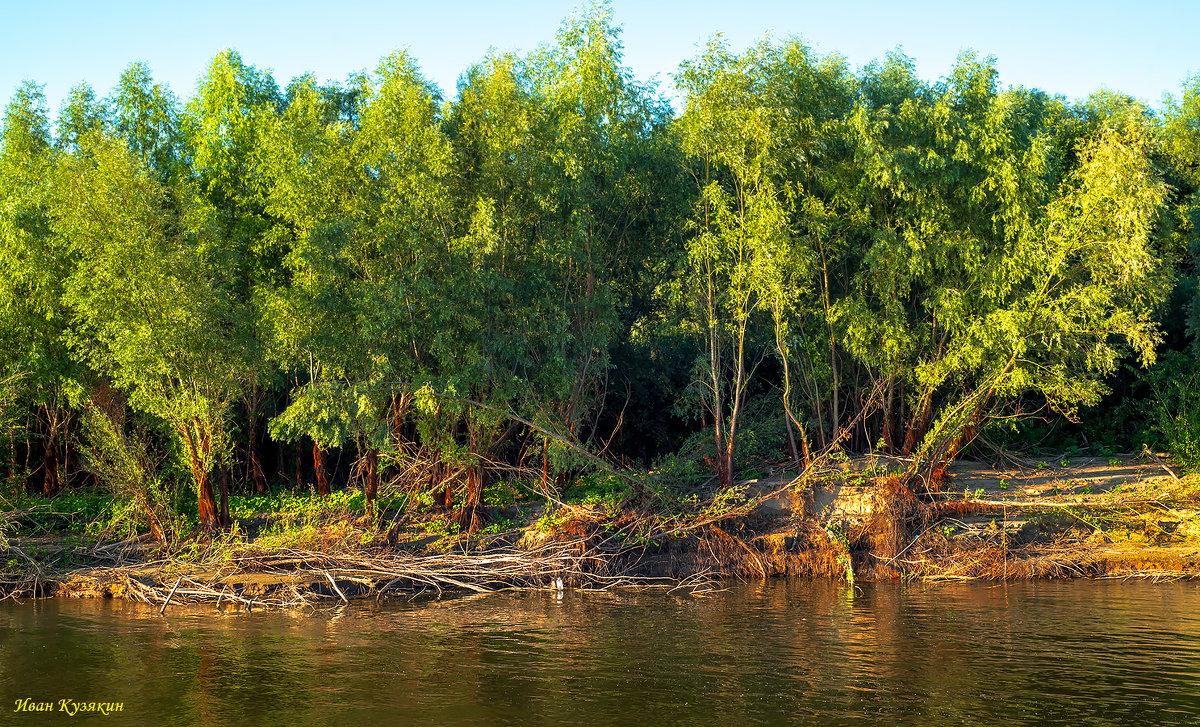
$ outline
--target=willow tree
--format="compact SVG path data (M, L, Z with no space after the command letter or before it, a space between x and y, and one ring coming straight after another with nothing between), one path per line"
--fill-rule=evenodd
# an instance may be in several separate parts
M257 349L252 359L263 364L254 371L242 402L247 418L245 429L246 477L257 492L265 492L266 482L258 454L257 433L260 410L268 392L270 368L266 354L266 335L261 329L262 316L257 309L256 289L271 282L279 270L284 249L273 229L274 220L266 213L268 173L263 161L264 139L272 119L284 100L271 75L245 64L236 52L225 49L212 60L182 118L190 171L215 213L219 245L212 253L222 277L220 282L248 313L244 318L249 328L240 335Z
M681 121L684 149L694 161L700 196L693 222L694 235L688 244L688 285L693 293L694 321L707 349L697 368L702 404L711 416L719 479L723 488L733 485L733 464L740 418L756 360L750 346L754 319L769 306L773 291L782 296L787 264L791 251L791 232L784 206L784 191L778 183L779 150L781 146L779 110L765 102L765 68L773 48L765 41L739 57L731 54L721 40L714 41L703 56L682 66L678 79L688 98Z
M1010 244L1030 230L1039 209L1048 201L1053 159L1050 139L1039 127L1044 100L1017 90L998 94L994 65L964 55L945 85L927 86L915 77L910 60L893 54L885 65L867 70L862 101L850 119L860 172L848 201L866 212L851 252L862 259L853 269L843 298L834 307L846 349L875 377L902 396L889 398L882 439L887 447L901 445L910 454L926 435L949 389L969 385L962 357L956 357L990 311L1005 303L995 277L1010 266ZM906 425L901 439L895 424ZM908 417L892 413L899 407Z
M168 423L196 490L201 525L212 530L229 521L225 489L221 482L219 503L211 480L214 468L228 453L230 408L247 384L248 349L237 333L243 329L242 313L218 283L221 274L208 254L216 245L211 208L198 197L198 190L181 180L165 187L154 170L122 140L96 135L76 154L63 156L56 171L55 232L68 244L77 263L66 283L64 297L74 316L70 339L79 357L127 394L130 406Z
M85 82L72 87L56 119L56 125L58 133L56 144L58 149L76 153L89 136L101 132L109 122L109 113L104 103L96 97L94 90Z
M284 264L291 278L270 295L269 316L279 349L292 366L309 366L309 382L293 393L293 404L271 424L275 434L291 440L305 434L324 446L339 446L352 439L357 445L368 499L373 499L379 480L379 455L390 448L391 397L397 386L411 386L420 376L430 340L440 334L434 316L456 314L438 294L447 252L444 224L448 205L444 181L450 151L439 127L439 96L405 53L385 58L376 74L377 81L361 88L361 116L356 125L330 114L329 101L309 79L302 82L269 138L272 183L268 210L282 221L292 241Z
M473 400L487 405L465 411L469 455L478 461L469 471L467 509L473 511L480 502L488 460L515 428L495 411L518 414L559 437L531 430L534 441L540 440L543 476L564 472L581 464L563 440L596 435L595 416L606 395L612 345L620 338L619 301L645 284L644 259L658 253L652 227L657 216L653 165L669 115L651 89L637 84L623 63L619 33L605 8L596 6L565 20L555 42L528 56L495 54L465 73L447 123L455 154L455 193L464 212L455 231L461 281L446 292L470 318L452 322L449 329L464 345L439 348L439 370Z
M1150 235L1163 194L1162 184L1148 162L1145 136L1103 129L1074 149L1074 166L1064 166L1055 151L1054 127L1062 106L1038 93L1015 88L999 93L993 64L965 56L943 86L923 87L904 74L878 74L854 125L867 164L856 195L872 210L861 267L838 311L847 348L872 374L905 383L910 415L903 449L932 464L933 474L960 450L989 412L1023 394L1040 395L1055 409L1071 417L1077 405L1095 403L1126 346L1145 362L1152 360L1155 331L1150 313L1164 291L1165 277Z
M1080 165L1069 174L1033 235L1020 243L1012 256L1017 271L1008 300L976 325L971 341L952 356L950 362L974 369L973 386L943 410L942 417L923 444L923 459L931 462L933 473L967 441L992 403L1033 391L1043 396L1053 409L1071 419L1079 405L1096 405L1107 390L1104 381L1129 352L1144 366L1154 362L1159 335L1153 313L1168 291L1169 274L1152 243L1153 226L1166 190L1146 156L1145 139L1133 138L1106 129L1082 145Z
M1200 289L1197 261L1200 256L1200 73L1186 80L1179 96L1168 98L1164 106L1159 145L1164 150L1168 168L1172 174L1170 181L1174 197L1167 244L1182 278L1179 282L1181 290L1190 288L1192 294L1187 302L1187 333L1191 336L1194 355L1200 355Z
M788 244L770 252L756 277L758 290L772 317L776 356L782 369L781 398L793 458L799 458L793 430L800 434L800 446L807 452L808 433L814 430L822 448L838 444L847 414L841 389L846 363L833 306L845 291L844 271L862 224L862 211L846 201L861 174L851 138L851 117L859 100L860 84L839 55L819 56L797 39L790 39L762 55L763 88L759 100L777 124L772 184L782 192L781 205L787 218Z
M63 285L72 268L71 256L51 227L51 185L54 154L42 89L29 82L20 87L5 111L3 135L0 139L0 378L22 393L21 401L35 409L42 433L42 484L44 495L54 495L60 487L60 451L71 415L66 396L67 385L80 376L79 368L63 338L70 318L62 302ZM15 463L14 441L9 436L10 463Z

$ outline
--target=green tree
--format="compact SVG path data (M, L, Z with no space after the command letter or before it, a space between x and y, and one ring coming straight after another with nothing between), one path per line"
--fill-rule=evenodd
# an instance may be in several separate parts
M51 185L54 157L43 93L37 85L28 82L19 89L6 109L0 151L0 358L0 377L19 385L23 401L36 409L42 443L43 492L50 496L60 488L61 454L71 416L65 389L81 374L63 339L69 317L61 301L63 285L72 268L71 256L51 229Z
M701 402L712 418L719 479L723 487L731 487L738 427L758 352L750 349L756 315L770 306L772 294L784 306L784 259L792 247L782 190L777 183L780 145L778 110L765 101L766 69L772 46L765 41L741 56L734 56L718 38L698 61L683 64L678 79L688 98L681 122L684 148L696 162L697 185L702 189L694 222L695 233L688 246L688 285L696 296L692 303L698 331L705 341L705 355L698 367Z
M454 314L436 292L447 252L444 224L448 209L444 180L450 151L439 127L439 97L405 53L386 58L377 71L378 82L362 90L363 114L358 128L330 113L329 102L310 80L294 90L292 102L279 121L271 141L274 175L269 211L284 221L293 237L285 263L291 280L271 294L269 314L278 348L291 367L308 367L309 382L293 393L293 404L271 424L275 435L292 440L305 434L322 446L340 446L352 440L358 445L368 500L373 499L379 480L379 454L390 447L391 396L397 385L418 380L429 339L441 334L430 316Z
M244 329L243 312L222 285L210 252L216 247L218 230L212 208L203 201L196 188L181 181L170 187L162 185L155 170L120 141L98 136L82 154L64 157L57 174L59 185L55 230L70 246L78 261L63 294L74 315L70 337L75 350L88 364L128 394L130 406L168 422L198 495L199 518L210 530L230 521L223 482L218 503L212 480L213 469L229 454L229 410L247 385L251 364L245 339L237 334Z
M256 350L250 359L262 363L253 373L241 403L246 415L245 437L246 477L260 494L267 488L259 456L257 437L259 416L265 399L270 395L272 368L266 355L267 343L256 289L271 282L280 270L284 246L274 231L275 220L266 212L268 168L264 158L270 126L284 99L270 74L246 65L235 51L225 50L218 54L210 64L182 118L191 173L216 213L215 220L219 226L218 248L210 253L221 276L218 282L247 314L239 317L249 327L237 334Z

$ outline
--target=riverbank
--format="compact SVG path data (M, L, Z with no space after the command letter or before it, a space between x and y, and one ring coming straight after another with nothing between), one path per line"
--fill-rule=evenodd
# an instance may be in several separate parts
M374 518L334 509L298 521L294 514L268 512L240 519L231 531L216 537L197 537L166 548L143 537L118 542L52 533L6 540L0 596L125 598L160 605L209 602L247 607L295 607L356 598L404 598L449 591L486 591L515 588L600 589L635 586L703 591L719 580L798 576L858 580L946 580L1098 577L1169 579L1200 579L1200 477L1179 477L1163 457L1147 454L1142 457L1009 460L1003 468L976 462L956 462L937 493L913 492L899 475L903 461L873 457L838 464L800 479L786 470L744 482L737 498L725 497L723 510L697 508L685 516L648 513L587 490L572 501L518 495L489 509L490 526L472 534L459 533L450 514L417 507L382 510Z

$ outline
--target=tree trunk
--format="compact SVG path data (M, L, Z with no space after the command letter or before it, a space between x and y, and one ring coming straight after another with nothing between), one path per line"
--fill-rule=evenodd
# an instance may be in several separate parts
M265 480L265 476L262 469L260 461L255 451L251 450L249 458L254 487L255 494L266 494L268 490Z
M902 452L903 456L911 456L928 430L932 419L933 399L932 392L929 392L923 397L921 407L907 431Z
M433 488L433 497L435 510L446 511L452 508L453 504L452 490L448 479L448 468L438 458L432 468L431 477L431 484Z
M57 443L52 428L47 433L44 443L43 486L43 494L48 497L56 494L60 488L58 453Z
M8 468L5 472L5 486L17 479L17 438L12 436L12 429L8 429L8 448L6 452Z
M34 418L27 416L25 429L24 454L24 482L26 490L33 495L37 492L35 480L30 469L30 462L32 454L32 448L30 440L30 429Z
M204 463L211 451L211 445L202 438L201 427L197 426L193 429L192 423L184 422L181 433L189 452L192 475L197 489L199 519L203 528L211 532L219 529L222 525L222 510L218 508L211 478L211 470Z
M219 512L220 516L220 523L224 528L233 523L228 508L229 482L229 471L227 466L221 465L218 469Z
M66 481L68 486L77 486L86 480L85 474L79 466L78 448L74 445L75 437L68 437L65 446L65 473Z
M933 491L940 491L940 484L945 480L947 467L975 437L984 414L985 408L990 400L992 388L989 389L975 407L965 425L962 429L946 447L945 451L930 464L928 480Z
M250 473L254 486L254 492L257 494L265 494L267 489L265 478L257 452L257 440L256 433L251 420L248 438L248 456Z
M303 449L299 441L295 442L294 455L294 479L297 492L302 486L302 453Z
M720 487L726 489L733 486L733 474L732 451L727 449L718 453L718 472Z
M379 483L378 464L378 450L367 444L364 448L364 466L365 488L364 493L368 506L372 505L376 497Z
M794 435L790 415L785 404L784 408L785 420L785 426L790 453L793 463L800 462L800 457L795 436Z
M486 483L486 469L480 451L478 433L468 431L469 450L476 461L466 472L466 480L467 490L464 504L457 517L460 528L469 534L474 532L483 526L486 519L483 510L483 493Z
M317 494L321 496L326 496L331 494L326 468L326 451L318 444L314 442L313 454L313 458L316 482L317 482Z
M198 510L200 523L206 530L213 531L220 529L221 519L209 476L207 472L198 471L199 465L194 458L193 474L196 484L198 496Z
M882 426L882 436L885 454L894 454L894 436L893 432L894 422L894 416L893 412L894 402L895 383L894 379L890 379L888 385L886 401Z
M482 463L477 463L469 468L466 474L467 493L464 505L459 514L458 521L462 529L468 533L472 533L479 529L485 522L482 503L482 495L485 485L485 469Z

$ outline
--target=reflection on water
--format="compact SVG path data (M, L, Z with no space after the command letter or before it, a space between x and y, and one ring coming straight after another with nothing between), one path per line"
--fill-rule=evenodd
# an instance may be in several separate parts
M1200 724L1200 587L1194 584L1071 582L906 586L869 584L852 593L838 584L778 581L763 585L739 585L705 598L657 593L567 594L560 600L552 593L495 594L410 604L357 605L317 614L218 612L210 608L171 608L165 618L143 605L108 601L52 601L0 605L0 723L60 723L64 715L12 713L16 699L124 702L123 714L89 719L114 724L328 725L681 724Z

